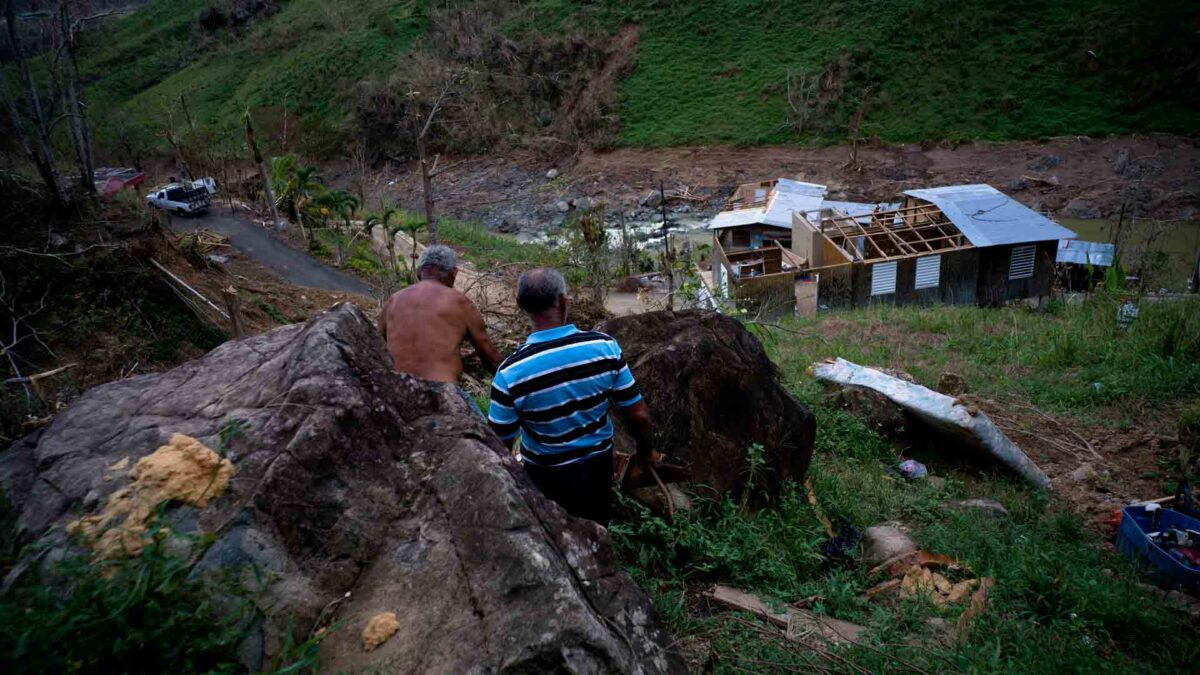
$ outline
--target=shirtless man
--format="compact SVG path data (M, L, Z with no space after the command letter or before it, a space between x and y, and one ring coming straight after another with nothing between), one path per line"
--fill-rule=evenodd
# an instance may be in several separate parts
M397 370L425 379L458 385L463 369L459 348L464 338L469 339L488 371L494 373L502 359L487 335L485 323L479 311L469 299L453 287L458 270L455 251L445 246L436 245L426 248L419 261L418 272L419 282L392 295L385 304L379 324Z

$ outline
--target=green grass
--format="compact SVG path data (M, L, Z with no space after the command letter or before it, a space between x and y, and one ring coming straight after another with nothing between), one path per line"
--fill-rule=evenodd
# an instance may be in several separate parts
M1036 404L1063 411L1084 412L1108 405L1133 406L1200 398L1200 301L1157 303L1142 301L1139 319L1127 330L1117 327L1116 317L1121 298L1099 295L1076 307L1053 302L1041 310L940 307L916 308L880 307L861 311L831 314L788 324L801 335L780 333L766 339L774 340L789 380L796 384L807 381L803 371L814 361L839 356L864 365L888 365L905 369L926 385L935 386L942 371L953 371L965 378L968 390L986 397L1014 393Z
M263 617L258 589L249 570L206 571L195 567L196 557L182 553L190 548L202 552L212 540L174 535L156 524L141 554L127 559L102 560L72 554L41 571L35 563L0 600L0 664L7 673L88 673L155 672L189 673L245 672L239 661L239 643L256 632ZM296 643L289 639L272 664L264 664L270 672L312 672L319 649L315 639Z
M208 35L199 27L195 16L207 3L200 0L158 1L90 37L82 69L85 77L95 78L86 93L102 112L122 109L147 128L162 128L169 107L174 110L175 123L182 128L183 118L177 100L184 95L196 123L236 134L244 110L284 106L308 128L336 129L352 106L354 84L367 77L386 77L398 60L409 52L412 42L425 29L423 2L386 2L382 0L343 0L334 4L313 0L290 0L275 15L246 24L240 37L227 27Z
M493 232L478 224L442 218L438 223L440 241L458 251L463 258L482 269L505 264L514 264L526 266L561 266L564 261L561 250L531 243L520 243L516 238ZM428 233L419 236L423 243L428 243Z
M699 499L693 513L670 524L625 499L611 530L617 552L635 578L649 592L678 640L704 640L718 656L714 672L811 670L813 654L799 654L722 614L697 610L696 595L712 583L726 583L786 603L817 594L814 611L865 625L870 643L929 672L1165 672L1187 669L1200 654L1200 634L1183 613L1170 609L1137 586L1143 578L1063 503L1006 475L990 474L935 455L925 460L934 474L948 478L944 485L893 480L886 471L897 459L891 444L857 418L830 405L806 370L811 363L835 355L868 364L909 370L929 384L948 366L965 376L971 390L989 395L1015 395L1075 414L1152 404L1175 405L1200 398L1200 309L1195 302L1143 306L1139 321L1126 333L1115 328L1115 301L1101 298L1079 307L1056 306L1050 311L961 308L872 308L785 322L783 330L758 329L787 384L817 416L817 437L810 479L827 515L861 529L884 521L907 523L921 547L958 558L978 575L996 579L986 612L965 644L955 645L933 641L928 619L955 620L962 608L939 609L918 600L864 600L861 594L880 580L855 561L823 563L817 551L824 532L798 486L786 486L767 508L747 513L731 500ZM967 497L990 497L1001 501L1012 515L1007 520L941 509L942 501ZM873 649L853 647L838 653L871 673L900 666Z
M781 86L789 69L820 75L830 61L849 60L843 80L848 97L867 85L873 89L862 133L891 141L979 138L989 140L1073 134L1099 135L1150 129L1183 131L1195 128L1196 94L1171 86L1169 72L1182 73L1183 55L1196 48L1195 28L1200 17L1195 4L1179 1L1151 5L1107 0L1076 0L1048 3L853 0L849 2L727 0L707 3L625 3L622 18L643 23L636 70L624 85L621 112L624 143L634 145L729 142L757 144L790 140ZM826 140L844 141L853 105L836 106Z
M635 146L717 143L841 142L847 138L846 124L856 107L852 100L868 85L872 91L862 134L890 141L1027 138L1069 134L1097 135L1146 131L1192 131L1199 106L1195 87L1184 87L1197 45L1200 9L1190 2L1129 3L1118 0L1070 0L1048 3L853 0L834 4L808 0L771 3L754 0L684 3L638 0L618 5L546 0L509 14L502 29L518 41L565 33L612 34L626 21L641 25L635 69L621 84L620 143ZM244 109L265 110L261 124L279 125L278 110L286 106L303 132L302 147L334 149L355 101L354 85L365 78L386 79L426 31L431 2L370 0L289 0L276 15L253 20L241 28L205 33L195 19L205 0L159 1L88 36L82 67L101 140L111 136L106 119L127 116L152 139L173 105L177 126L183 123L177 100L186 95L195 119L234 142ZM782 83L789 70L817 75L838 62L837 77L844 93L799 140L787 127Z

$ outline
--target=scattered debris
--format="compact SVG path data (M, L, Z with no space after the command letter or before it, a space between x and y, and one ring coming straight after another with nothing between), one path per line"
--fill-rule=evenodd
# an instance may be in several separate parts
M994 579L990 577L985 577L979 580L979 588L972 594L969 607L959 616L951 636L954 641L961 642L966 640L975 623L986 609L987 595L990 589L994 584Z
M896 469L903 478L910 480L915 480L925 478L928 474L927 467L923 464L912 459L908 459L900 462L897 466Z
M371 617L362 633L364 650L369 652L377 648L393 636L399 629L398 616L393 612L384 612Z
M966 385L965 380L962 376L955 373L947 372L941 374L936 389L939 392L948 396L958 397L966 393Z
M153 453L139 459L130 472L131 484L111 494L103 512L81 518L67 525L68 534L80 534L102 558L114 558L139 554L143 546L148 522L157 507L165 501L178 501L200 508L225 491L234 472L232 463L190 436L176 433L172 436L168 444L161 446ZM123 460L114 464L112 469L122 468L125 464Z
M978 579L968 579L954 583L940 573L933 572L927 567L919 565L912 565L906 572L900 584L900 597L913 597L924 596L929 598L935 606L941 607L961 603L978 583Z
M817 614L793 605L785 607L783 612L773 610L759 597L732 587L718 584L704 595L719 604L734 610L747 612L766 620L785 630L789 639L802 639L813 636L822 643L831 644L846 644L857 643L866 629L853 623Z
M862 545L864 562L874 565L917 551L917 545L909 536L896 527L887 525L877 525L867 528L863 533L863 540Z
M872 389L884 395L895 404L949 438L956 439L963 446L982 450L999 460L1002 464L1040 488L1048 488L1051 482L1044 472L983 413L973 406L968 407L955 398L938 393L920 385L906 382L874 369L863 367L840 358L835 361L814 365L813 372L818 379L843 386L854 386Z

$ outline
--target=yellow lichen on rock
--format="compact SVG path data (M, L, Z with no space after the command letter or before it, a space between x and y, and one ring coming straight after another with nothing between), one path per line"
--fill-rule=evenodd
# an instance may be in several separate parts
M364 650L370 652L391 638L399 629L398 616L393 612L385 612L373 616L368 622L362 633Z
M225 491L234 472L233 464L192 437L177 433L164 445L151 454L141 458L130 471L131 484L111 494L102 513L82 518L69 524L67 532L81 535L101 557L112 558L141 553L148 521L159 504L172 500L201 508Z

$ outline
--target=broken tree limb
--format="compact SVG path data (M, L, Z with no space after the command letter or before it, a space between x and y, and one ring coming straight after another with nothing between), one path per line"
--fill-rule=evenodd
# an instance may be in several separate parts
M28 376L16 377L6 379L1 383L7 385L14 384L35 383L43 379L47 378L77 366L77 363L71 363L66 365L47 371Z
M954 398L886 374L878 370L861 366L839 358L835 361L813 365L813 374L817 379L846 387L855 387L869 389L882 395L908 413L948 436L956 438L964 445L983 451L995 458L1003 465L1041 489L1050 488L1050 480L1042 470L993 423L987 415L975 408L966 406Z
M848 622L816 614L800 608L789 607L783 612L778 612L772 609L759 597L732 587L718 584L704 595L721 605L735 610L747 612L766 620L787 631L787 635L812 634L823 642L838 644L856 643L865 630L862 626Z
M157 269L168 277L173 281L199 299L219 314L224 320L229 320L230 316L223 310L197 290L189 285L153 258L149 260Z

